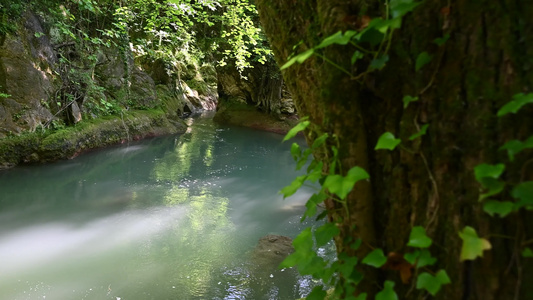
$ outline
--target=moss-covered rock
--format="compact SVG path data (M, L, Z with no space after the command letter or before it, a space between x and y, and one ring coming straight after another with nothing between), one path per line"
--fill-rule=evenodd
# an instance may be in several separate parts
M119 116L108 117L95 120L81 122L75 126L52 132L45 133L41 132L29 133L19 136L0 139L0 169L7 168L23 163L33 163L54 161L65 158L72 158L87 150L99 148L132 140L153 136L185 132L186 126L183 122L171 121L162 110L151 110L149 111L135 111Z

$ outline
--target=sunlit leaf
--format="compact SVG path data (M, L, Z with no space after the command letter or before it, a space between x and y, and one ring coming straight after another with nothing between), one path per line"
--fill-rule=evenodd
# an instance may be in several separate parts
M430 247L432 243L432 239L427 236L426 233L425 229L421 226L416 226L412 228L409 238L408 245L409 246L419 248L426 248Z
M297 143L293 143L291 146L291 154L294 160L297 161L301 155L301 151L300 147Z
M423 289L427 291L432 295L435 296L440 289L442 285L451 283L451 282L447 274L444 270L441 270L434 276L426 272L423 273L418 276L417 280L416 289Z
M384 288L383 290L376 294L375 300L398 300L398 297L394 290L394 287L395 283L391 281L387 280L384 284Z
M307 177L306 175L301 175L303 176L298 176L290 185L283 188L280 192L284 197L284 198L288 197L292 195L302 186L305 181Z
M479 238L474 228L467 226L462 231L458 233L463 242L461 250L460 259L461 261L468 260L473 260L477 258L483 256L483 251L491 249L491 245L489 241L483 238Z
M298 63L302 63L310 57L314 53L314 49L312 48L306 51L299 54L293 57L283 65L280 69L281 70L283 70L291 66L295 63L298 62Z
M362 261L363 264L365 264L378 268L382 266L387 262L387 258L384 254L382 249L375 249L366 256Z
M485 202L483 206L483 210L491 216L491 217L497 214L501 217L504 217L511 213L514 207L514 203L506 201L489 200Z
M414 102L419 100L419 98L418 97L414 97L406 95L407 96L404 96L402 100L404 104L404 109L406 109L411 102Z
M417 57L415 65L415 71L419 71L421 68L432 60L432 56L428 53L424 51L425 52L420 53Z
M306 121L308 120L300 122L298 124L291 129L289 131L286 135L283 140L283 142L288 140L294 137L300 132L304 130L310 125L310 121Z
M316 229L315 234L316 242L318 247L322 246L326 244L333 239L333 237L337 236L340 232L339 228L333 223L327 223L321 226Z
M393 150L401 143L401 139L396 139L394 135L393 134L389 132L384 132L379 138L377 144L374 149L376 150L383 149L389 150Z
M426 124L421 127L420 131L414 134L409 137L409 140L413 140L426 134L429 126L429 124Z
M326 178L322 186L327 189L332 193L337 195L340 199L344 199L351 191L356 183L361 180L370 178L368 174L365 170L361 168L356 166L349 170L346 176L342 176L337 174L329 175Z
M522 252L522 256L526 258L532 258L533 256L533 251L529 248L526 247Z
M529 103L533 103L533 93L526 94L520 93L519 94L515 94L510 102L506 104L497 112L497 116L500 117L506 114L511 113L515 113L523 106Z

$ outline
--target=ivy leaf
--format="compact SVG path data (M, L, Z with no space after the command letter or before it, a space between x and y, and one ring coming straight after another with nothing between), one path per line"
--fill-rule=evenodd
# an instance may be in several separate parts
M369 43L372 47L377 45L380 44L384 37L384 33L380 31L374 27L376 23L380 20L378 19L373 19L367 28L359 34L359 43Z
M498 214L502 218L506 216L511 212L512 212L514 207L514 203L506 201L502 201L490 200L486 202L485 201L483 208L483 210L487 213L493 218L494 214Z
M349 170L346 176L337 175L337 174L327 176L322 186L327 189L332 193L337 195L340 199L344 199L350 193L354 186L356 182L364 179L368 179L369 177L368 173L363 169L356 166Z
M295 63L297 62L301 64L302 63L306 60L313 55L315 49L311 48L293 57L283 65L280 69L281 70L283 70L291 66Z
M421 226L416 226L412 228L409 238L408 246L419 248L426 248L430 247L432 243L432 239L427 236L426 233L425 229Z
M375 249L366 256L362 261L362 263L372 266L376 268L380 268L382 266L387 262L387 258L384 254L382 250L383 249Z
M296 136L299 132L304 130L310 125L310 121L309 121L306 120L299 123L291 129L289 131L286 135L283 140L283 142L288 140Z
M528 258L532 258L533 256L533 251L529 248L526 247L523 251L522 254L523 257Z
M389 56L387 55L383 55L378 58L374 59L371 61L369 69L372 70L379 70L383 68L386 64L389 59Z
M326 298L327 294L327 292L323 290L321 285L319 286L314 287L310 294L306 297L305 298L305 299L310 300L323 300Z
M497 112L497 116L500 117L506 114L511 113L515 113L523 106L529 103L533 103L533 93L525 94L521 93L513 95L513 100L506 104Z
M418 276L416 287L418 289L424 289L430 293L431 295L435 296L440 289L442 285L451 283L451 282L447 274L444 270L441 270L434 276L426 272L423 273Z
M415 71L419 71L421 68L432 60L432 56L425 51L421 53L420 53L417 58L416 60L415 67Z
M533 205L533 181L526 181L528 182L523 182L514 187L511 193L511 195L515 198L520 200L517 204L518 207L527 206L529 206Z
M332 223L326 223L316 229L315 234L316 242L318 247L322 246L326 244L333 239L333 237L337 236L340 232L339 228L334 224Z
M445 44L450 37L450 35L448 34L444 35L443 37L434 39L434 41L433 42L439 46L439 47Z
M291 154L294 160L297 161L301 155L301 150L300 146L296 143L293 143L291 146Z
M478 165L474 168L475 176L477 181L485 177L489 177L491 178L498 179L501 175L505 169L505 165L503 164L492 165L484 163L479 165Z
M355 296L354 300L366 300L367 298L367 293L363 293L359 294L356 298Z
M418 250L413 251L415 252L409 253L404 254L404 259L412 265L415 265L417 259L420 255L420 251Z
M412 11L419 5L423 3L424 2L415 2L412 0L391 0L390 4L391 8L391 13L393 18L399 18Z
M320 49L328 46L333 44L346 45L357 32L352 30L348 30L343 34L340 30L336 33L325 38L319 45L314 48L316 49Z
M374 149L377 150L382 149L393 150L395 149L397 145L401 143L401 139L396 139L394 135L393 134L389 132L384 132L379 138L377 144Z
M321 192L322 193L314 194L312 195L305 205L307 209L306 210L303 215L301 219L301 223L302 222L307 218L305 217L311 217L315 215L317 211L317 205L321 203L327 199L327 195L325 193Z
M469 260L475 260L478 256L481 257L483 256L483 251L491 249L491 245L489 241L483 238L479 238L474 228L467 226L458 234L463 241L460 257L460 261Z
M352 65L356 63L356 61L364 57L363 53L360 53L362 52L356 50L353 55L351 59L351 63Z
M284 198L288 197L292 195L302 186L305 181L307 177L306 175L301 175L303 176L298 176L290 185L283 188L280 192L284 197Z
M404 96L402 100L404 104L404 109L406 109L411 102L414 102L419 100L419 98L418 97L414 97L406 95L407 96Z
M311 149L315 149L319 147L324 144L327 139L329 136L329 134L327 133L325 133L320 136L321 137L316 138L312 145Z
M428 265L432 265L436 263L437 259L436 258L431 256L431 254L428 249L423 249L421 252L416 265L416 268L421 268Z
M375 300L398 300L398 297L394 290L394 287L395 283L391 281L387 280L384 284L384 288L383 290L376 294Z
M426 134L429 126L429 124L426 124L421 127L420 131L414 134L409 137L409 140L413 140Z
M507 150L508 156L510 161L514 161L514 155L520 152L524 149L524 146L522 142L517 140L513 140L509 141L499 148L499 150Z

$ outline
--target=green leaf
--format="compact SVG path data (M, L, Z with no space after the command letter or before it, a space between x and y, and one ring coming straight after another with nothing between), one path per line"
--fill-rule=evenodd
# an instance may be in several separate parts
M491 196L498 194L503 191L504 187L505 187L505 183L493 178L489 177L484 177L479 180L479 181L484 188L488 189L489 190L485 193L480 195L479 199L480 201Z
M394 135L393 134L389 132L384 132L379 138L377 144L374 149L377 150L382 149L393 150L401 143L401 139L396 139Z
M379 70L383 68L386 64L389 59L389 56L387 55L383 55L378 58L372 60L369 67L370 70Z
M500 117L506 114L511 113L515 113L523 106L529 103L533 103L533 93L525 94L521 93L513 95L513 100L506 104L497 112L497 116Z
M375 300L398 300L398 297L394 290L394 287L395 283L391 281L387 280L384 284L384 288L383 290L376 294Z
M299 145L297 143L293 143L291 146L291 154L294 160L296 161L300 158L301 154L301 150Z
M533 251L529 248L526 247L523 251L522 254L522 256L526 258L530 258L533 257Z
M322 192L317 194L313 194L310 198L306 203L306 208L307 208L302 217L301 222L303 222L304 221L306 217L311 217L315 215L317 211L317 205L323 202L327 199L327 195Z
M417 260L420 255L420 250L416 250L413 252L404 254L404 259L412 265L416 265L415 264Z
M409 103L414 102L419 100L419 98L418 97L414 97L406 95L407 96L404 96L402 100L404 104L404 109L406 109L408 107Z
M325 38L319 45L314 48L316 49L320 49L328 46L334 44L344 45L348 44L352 37L358 32L350 30L349 30L344 33L344 34L340 31L332 35Z
M329 134L327 133L325 133L320 136L321 137L316 138L312 145L311 149L316 149L323 145L325 141L326 141L329 136Z
M327 292L323 290L321 285L319 286L314 287L310 294L304 299L308 300L323 300L326 298L327 294Z
M517 204L518 207L526 206L530 206L533 205L533 181L526 181L528 182L523 182L515 186L510 194L515 198L520 200Z
M364 57L363 53L360 53L362 52L356 50L352 56L351 61L352 66L357 60L362 58Z
M417 280L416 289L423 289L429 292L431 295L435 296L441 288L442 285L451 283L451 282L447 274L444 270L441 270L434 276L426 272L423 273L418 276Z
M283 142L288 140L296 136L299 132L304 130L310 125L310 121L309 121L306 120L299 123L291 129L289 131L286 135L283 140Z
M314 49L312 48L304 52L297 55L293 57L280 68L280 70L283 70L291 66L295 63L297 62L301 64L302 63L310 57L314 53Z
M368 174L365 170L361 168L356 166L349 170L346 176L337 175L337 174L327 176L322 186L327 189L332 193L337 195L341 199L345 199L346 197L351 191L356 183L361 180L370 178Z
M372 26L375 24L376 20L372 20L368 27L360 33L359 38L359 43L368 43L373 47L381 43L385 36L385 34Z
M428 265L432 265L436 263L437 259L436 258L431 256L431 254L428 249L424 249L420 252L420 256L418 258L417 265L416 263L416 268L421 268Z
M367 293L363 293L359 294L356 298L355 296L354 300L366 300L367 298Z
M494 214L499 214L499 216L503 218L504 217L508 215L512 211L514 207L514 203L506 201L501 202L501 201L492 200L488 200L488 201L484 203L483 210L487 213L493 218Z
M489 241L483 238L479 238L476 231L472 227L466 226L461 233L459 231L459 235L463 242L461 250L460 259L461 261L468 260L475 260L478 256L481 257L483 256L483 251L491 249L491 245Z
M430 55L425 51L421 53L420 53L417 58L416 60L415 67L415 71L419 71L421 68L432 60L432 56Z
M483 178L486 177L497 179L499 178L505 169L505 165L503 164L492 165L484 163L483 164L477 165L474 169L476 180L479 181Z
M339 228L334 224L332 223L326 223L316 229L315 234L316 242L318 247L322 246L326 244L333 239L333 237L337 236L340 232Z
M390 5L391 13L393 18L399 18L412 11L419 5L423 3L424 2L415 2L411 0L391 0Z
M450 37L450 35L448 34L444 35L443 37L434 39L434 41L433 42L439 46L439 47L443 45L447 42Z
M349 256L345 253L341 253L340 255L339 253L339 259L340 263L338 266L338 271L346 278L350 277L354 271L355 267L358 263L358 257L356 256Z
M513 140L509 141L499 148L499 150L507 150L508 156L510 161L514 161L514 155L515 155L520 152L524 149L524 145L525 144L520 141L516 140Z
M387 257L384 255L383 250L378 248L369 253L362 261L363 264L366 264L372 266L376 268L379 268L384 265L387 261Z
M426 248L430 247L432 243L432 239L427 236L426 233L425 229L421 226L416 226L412 228L409 238L408 246L419 248Z
M305 181L307 177L306 175L301 175L303 176L298 176L290 185L283 188L280 192L284 197L284 198L288 197L292 195L302 186Z
M421 127L420 131L414 134L409 137L409 140L413 140L422 136L426 134L429 126L429 124L426 124Z

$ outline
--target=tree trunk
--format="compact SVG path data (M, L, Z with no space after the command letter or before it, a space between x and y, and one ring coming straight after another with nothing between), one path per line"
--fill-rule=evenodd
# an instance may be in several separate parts
M345 242L349 236L361 237L367 246L357 255L363 255L373 247L382 248L385 253L408 253L407 243L411 227L424 226L434 242L430 249L439 262L432 270L445 269L453 282L437 294L436 299L531 299L533 295L533 277L531 262L520 257L524 242L533 239L533 226L525 221L530 213L520 212L503 219L491 218L484 212L479 201L480 186L475 179L473 169L480 163L508 162L504 152L496 149L510 139L524 140L532 134L533 122L531 105L525 106L517 114L498 118L495 113L518 92L530 93L533 82L533 21L533 6L517 0L440 0L425 2L403 19L402 27L394 33L386 68L369 74L362 82L352 80L338 68L315 56L282 72L300 115L309 117L313 125L306 133L309 143L323 132L337 135L339 139L339 154L344 172L357 165L366 169L371 177L370 182L359 182L348 196L349 216L332 201L326 203L330 220L342 219L340 236L336 241L338 252L353 254ZM284 64L296 45L298 54L316 45L324 38L340 30L355 30L360 29L364 14L373 18L383 15L383 1L367 0L312 0L308 1L256 0L262 22L279 65ZM458 234L465 226L472 226L492 244L492 249L474 261L460 262L461 239ZM414 288L414 281L403 284L397 271L380 270L366 273L366 287L381 286L384 280L396 280L395 289L400 299L423 299L427 294ZM324 47L322 54L339 66L356 74L369 63L364 61L352 66L350 61L355 48L348 45ZM505 181L515 183L533 179L533 164L528 164L526 151L506 168ZM374 150L379 136L387 130L402 140L403 148L392 151ZM417 56L425 50L434 58L416 73L415 66ZM424 123L429 125L427 135L413 141L408 140ZM406 94L420 99L404 109L402 99ZM451 37L442 47L432 41L447 34ZM317 157L327 162L327 153Z

